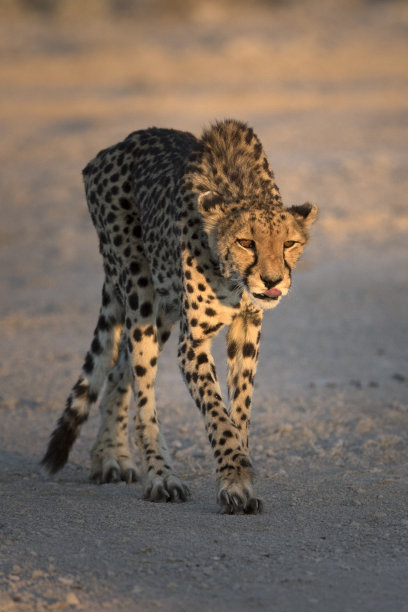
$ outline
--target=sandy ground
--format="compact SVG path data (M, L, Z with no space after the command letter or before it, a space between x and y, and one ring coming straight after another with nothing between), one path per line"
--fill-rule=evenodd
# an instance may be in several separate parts
M103 3L83 3L81 18L73 0L52 17L24 14L14 2L3 2L0 13L1 222L0 227L0 610L187 610L208 611L246 610L370 612L408 611L408 371L407 278L408 4L401 2L235 5L218 2L177 3L178 10L159 16L160 1L126 14L110 14ZM286 203L314 200L322 212L288 299L265 317L251 434L252 452L265 513L259 516L222 516L217 513L214 490L214 467L201 420L181 381L174 359L176 344L174 336L163 354L158 384L159 411L177 468L192 488L193 499L184 505L156 504L141 501L141 485L92 485L88 482L89 452L99 419L96 411L87 423L65 469L53 480L41 473L39 462L51 431L78 372L97 317L102 276L96 240L83 197L80 170L97 151L139 128L154 125L200 131L210 120L229 116L245 120L257 129L269 156ZM220 373L225 374L222 337L215 347Z

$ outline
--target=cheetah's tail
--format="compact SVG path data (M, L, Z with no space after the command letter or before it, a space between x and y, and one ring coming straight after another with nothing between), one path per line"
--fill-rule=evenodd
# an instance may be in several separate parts
M54 474L61 469L67 461L71 449L80 431L81 425L87 420L91 405L97 399L97 395L89 393L89 389L84 380L80 378L72 390L67 400L66 408L59 419L55 428L51 435L47 450L41 462L41 463L50 474Z
M58 421L56 426L51 435L46 453L41 463L51 475L62 469L67 461L71 449L80 431L82 425L87 419L92 406L97 400L109 371L117 361L119 353L123 350L123 346L119 347L119 342L123 326L121 321L117 320L116 324L111 327L108 333L101 334L101 324L95 329L95 337L90 350L87 354L80 377L74 386L67 400L65 409ZM102 326L106 328L106 323Z
M80 431L81 425L87 420L91 407L97 400L109 371L117 361L119 352L123 350L120 341L124 342L122 335L124 314L123 308L116 295L114 287L106 279L102 291L102 304L98 321L90 348L86 355L81 374L68 397L65 409L51 435L47 450L41 463L49 473L54 474L62 468L67 460L71 449Z

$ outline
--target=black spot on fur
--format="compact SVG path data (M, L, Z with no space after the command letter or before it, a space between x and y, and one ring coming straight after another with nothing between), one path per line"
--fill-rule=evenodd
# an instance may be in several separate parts
M110 304L111 300L111 299L104 285L102 292L102 304L105 308L106 307Z
M207 316L212 317L216 315L217 314L215 310L211 308L206 308L205 313Z
M140 271L140 264L137 262L136 261L132 261L130 265L130 271L132 275L137 275Z
M120 198L119 203L122 209L126 210L130 210L131 208L131 201L125 198Z
M100 315L99 320L98 318L97 328L102 331L108 331L110 328L110 323L109 323L104 315Z
M227 353L229 358L232 359L234 358L237 352L238 346L237 348L237 344L235 341L231 341L228 346Z
M129 296L128 301L129 305L132 310L137 310L139 303L139 301L137 293L133 293Z
M254 357L256 352L255 346L251 343L245 343L243 347L243 356L246 357Z
M89 388L87 383L81 379L77 381L77 382L74 386L72 392L73 390L73 393L76 398L83 397L88 393Z
M200 365L208 362L208 358L206 353L200 353L197 358L197 364Z
M142 333L140 329L138 328L136 328L133 333L133 337L136 342L141 342L142 338Z
M91 373L94 367L94 363L93 360L92 355L88 352L86 356L85 361L83 367L83 369L87 374Z
M135 226L132 231L132 233L135 238L141 238L142 236L142 231L141 226Z
M145 302L141 305L140 310L140 314L145 318L151 315L152 313L152 304L149 302Z
M170 335L170 332L166 331L162 333L161 338L162 343L165 343L168 339Z
M102 354L103 348L98 338L96 337L95 337L92 342L91 347L92 352L96 355Z

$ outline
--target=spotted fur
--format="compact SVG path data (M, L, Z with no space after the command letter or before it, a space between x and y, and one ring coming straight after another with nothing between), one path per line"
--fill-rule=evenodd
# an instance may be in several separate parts
M129 447L128 408L132 391L136 401L136 435L143 464L144 498L154 501L187 499L190 491L175 473L156 415L154 384L159 356L175 322L180 321L178 357L182 375L202 416L217 465L217 499L223 513L258 513L262 504L253 491L248 442L253 383L257 364L263 310L275 307L289 289L294 266L308 239L308 228L316 216L317 208L309 204L285 209L261 144L251 128L240 122L229 120L213 124L199 139L186 132L155 128L134 132L122 142L100 152L83 171L89 211L98 234L105 274L100 314L83 367L50 440L43 463L52 474L64 466L71 447L106 381L100 404L101 424L92 452L91 477L98 482L139 479ZM229 407L223 401L211 349L212 338L227 324L227 340Z

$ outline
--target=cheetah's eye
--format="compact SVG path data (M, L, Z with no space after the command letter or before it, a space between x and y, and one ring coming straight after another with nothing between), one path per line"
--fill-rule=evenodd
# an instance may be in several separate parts
M247 239L237 239L237 241L240 245L241 246L247 249L254 249L255 245L255 243L253 240Z
M295 243L295 241L288 240L284 242L284 246L285 248L289 248L293 246Z

